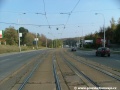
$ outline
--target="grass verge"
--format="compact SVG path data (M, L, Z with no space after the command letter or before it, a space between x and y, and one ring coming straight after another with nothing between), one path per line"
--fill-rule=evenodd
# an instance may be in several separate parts
M14 52L19 52L19 47L15 45L0 45L0 54ZM21 46L21 51L33 50L36 49L36 48L33 49L32 45L31 47L25 46ZM37 49L40 49L44 47L42 47L40 48Z

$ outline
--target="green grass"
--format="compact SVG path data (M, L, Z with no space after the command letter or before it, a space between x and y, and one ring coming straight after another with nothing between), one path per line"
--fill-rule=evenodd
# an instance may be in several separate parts
M15 45L0 45L0 54L5 53L15 52L19 52L19 47ZM33 50L33 47L21 46L21 51Z
M5 53L15 52L19 52L19 47L16 45L0 45L0 54ZM36 50L36 48L35 46L33 50L33 46L21 46L21 51L35 50ZM47 47L45 47L38 47L38 49L43 49Z
M0 45L0 54L3 53L16 52L20 51L19 50L18 46L8 45Z

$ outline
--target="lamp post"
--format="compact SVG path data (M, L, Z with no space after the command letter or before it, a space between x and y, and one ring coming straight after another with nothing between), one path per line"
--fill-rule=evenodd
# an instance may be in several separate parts
M105 48L105 19L104 14L100 13L95 13L95 15L99 15L98 14L102 15L104 21L103 25L104 35L103 45Z

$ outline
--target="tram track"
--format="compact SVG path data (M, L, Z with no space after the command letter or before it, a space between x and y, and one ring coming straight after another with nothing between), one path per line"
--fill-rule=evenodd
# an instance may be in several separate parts
M53 71L55 79L56 86L56 90L61 90L61 88L59 78L57 74L56 64L55 55L53 58Z
M102 87L116 87L117 89L115 90L119 90L118 88L120 88L119 83L120 85L119 76L120 75L114 74L116 75L114 79L112 76L114 76L112 72L106 71L102 68L101 68L99 69L99 65L98 67L92 63L86 61L81 58L79 58L71 53L71 54L68 52L63 51L65 50L59 49L55 49L42 54L42 56L35 59L33 64L32 65L30 64L32 67L29 66L29 69L27 73L23 75L19 81L11 88L13 89L7 89L10 90L78 90L83 87L89 88L92 87L97 87L95 88ZM107 89L102 89L100 88L96 90L105 90ZM87 90L85 88L81 90ZM104 71L101 71L99 70L102 69ZM87 89L90 90L95 90L93 89ZM110 74L111 76L107 75ZM119 77L118 78L118 79L115 78ZM95 69L96 68L98 69Z
M77 74L75 75L82 76L82 78L84 78L93 85L90 85L92 87L100 87L100 86L86 75L77 68L73 63L69 61L61 54L62 57L64 61L68 66L70 68ZM87 86L89 87L89 85ZM101 90L100 88L99 90Z
M96 84L95 87L111 87L109 86L113 87L112 86L117 88L117 87L120 88L119 86L120 82L120 78L118 73L117 75L108 71L103 69L102 67L102 69L98 66L97 68L95 65L88 63L83 60L78 59L78 57L76 60L76 57L70 54L70 55L67 54L63 52L61 53L63 58L64 58L65 62L68 63L69 66L71 67L72 66L77 69L79 70L78 72L79 72L80 73L79 71L81 71L82 71L83 76L86 75L85 78L87 76L89 81L92 83L91 80ZM89 73L84 70L84 68L87 68L85 67L90 68L91 71ZM91 74L97 72L96 76L97 76L96 80L95 81L95 77L92 77L96 74ZM98 73L100 73L99 78L98 80ZM89 69L86 70L89 71ZM104 80L99 80L102 79ZM83 65L83 69L82 67ZM116 89L118 90L120 89Z
M23 90L24 87L27 83L30 78L31 78L35 71L41 63L43 61L39 61L38 64L36 64L32 71L30 73L27 77L26 79L25 77L25 79L18 89L19 90Z
M61 90L60 81L58 75L57 76L56 61L55 56L53 52L51 54L49 51L49 54L45 55L44 56L42 59L38 60L38 61L32 70L29 74L29 75L26 76L22 81L21 83L21 81L17 84L20 84L19 87L15 87L10 90Z
M67 88L68 89L61 89L64 90L77 90L78 87L88 87L88 85L83 81L85 80L81 79L81 76L79 76L77 71L76 71L72 68L68 67L70 66L66 64L63 58L60 54L61 53L56 53L56 62L58 66L59 70L59 71L61 74L64 82ZM91 86L92 86L90 83L88 84Z
M79 61L77 62L82 63L88 66L101 72L119 81L120 81L120 73L115 71L110 68L109 69L113 70L111 71L110 71L105 68L104 69L100 67L102 65L98 65L87 62L85 60L81 60L78 58L77 58L70 54L69 57L74 58L72 59ZM68 55L67 52L66 54Z

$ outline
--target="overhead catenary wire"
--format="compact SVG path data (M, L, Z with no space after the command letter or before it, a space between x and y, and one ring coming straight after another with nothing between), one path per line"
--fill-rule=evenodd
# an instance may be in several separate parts
M50 24L47 17L46 8L45 0L43 0L44 8L45 17L49 27L49 29L51 29L50 26Z
M68 17L63 29L62 33L63 33L65 28L66 28L66 24L67 25L69 20L71 16L71 15L79 3L81 1L79 0L78 1L71 11L67 13L60 13L63 14L68 14Z
M4 22L0 22L2 24L7 24L18 25L22 25L35 26L39 26L37 27L46 26L64 26L64 24L60 24L52 25L44 25L32 24L22 24L14 23Z
M79 3L81 1L79 0L78 1L72 10L71 13L73 13L73 12Z
M113 11L119 9L120 9L120 8L108 8L104 9L96 9L88 10L74 11L75 10L73 9L71 10L72 14L75 13L88 12L102 11ZM0 10L1 13L10 13L23 14L38 14L45 15L45 13L43 12L31 12L27 11L23 12L13 11L4 11ZM59 14L59 12L53 12L55 13L50 12L46 14ZM71 12L67 12L66 14L70 13ZM74 9L75 8L76 7L75 5Z
M68 13L67 12L68 16L67 21L66 20L65 27L66 27L67 24L70 18L70 17L77 6L79 4L80 0L78 0L78 1L71 11ZM64 29L65 29L66 28L64 28Z

